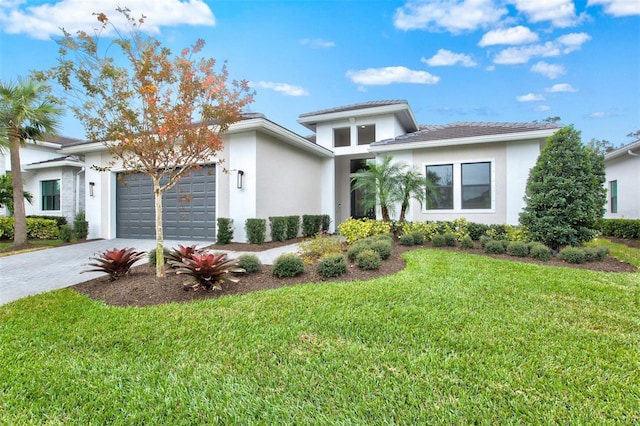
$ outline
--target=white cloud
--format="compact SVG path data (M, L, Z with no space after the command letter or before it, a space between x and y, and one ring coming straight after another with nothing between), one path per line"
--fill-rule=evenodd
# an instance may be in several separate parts
M314 49L330 48L335 46L335 42L331 41L328 41L321 38L309 39L308 38L300 40L300 44L307 46Z
M594 112L590 114L589 115L590 118L605 118L611 115L612 114L604 112L598 111L600 112Z
M577 92L578 90L574 88L569 84L565 83L559 83L545 89L545 91L552 93L569 92Z
M574 0L515 0L513 2L518 10L526 15L529 21L535 23L545 21L549 21L555 27L559 27L563 28L575 25L582 19L576 15Z
M551 107L547 105L539 105L534 108L534 110L539 112L543 112L551 110Z
M72 33L82 29L88 32L101 26L93 12L104 12L114 24L120 26L124 24L124 18L115 10L117 3L113 2L106 6L104 1L96 0L62 0L54 3L47 3L36 6L21 7L15 4L7 8L6 3L2 5L4 10L0 11L0 22L3 32L10 34L26 34L33 38L40 39L48 39L52 36L61 36L61 27ZM155 0L127 0L126 5L131 11L132 16L137 19L143 14L147 17L141 29L150 33L160 33L160 27L180 25L198 25L211 26L215 25L215 18L209 6L202 0L166 0L159 2Z
M270 82L262 81L258 81L260 82L251 83L251 87L258 87L273 90L284 94L290 96L305 96L309 95L309 92L301 86L296 86L285 83Z
M526 63L533 57L553 57L561 55L561 51L555 43L547 42L545 44L529 45L531 46L514 47L508 48L501 51L494 57L494 63L499 64L521 64Z
M612 15L616 17L636 15L640 15L640 3L636 0L588 0L587 6L603 5L605 13Z
M518 102L526 102L539 101L543 101L545 100L544 96L543 96L539 94L529 93L529 94L518 96L517 97Z
M421 61L426 64L432 66L450 66L455 65L459 63L465 67L473 67L477 65L470 56L463 54L455 53L448 50L443 49L439 49L437 53L432 57L428 59L422 57Z
M561 65L556 65L547 63L542 60L531 67L531 71L538 73L550 79L555 79L562 75L566 72L564 67Z
M493 0L408 0L403 7L397 9L394 18L394 27L404 30L424 29L429 30L444 30L456 33L475 30L497 22L508 12L506 8L496 6Z
M539 38L537 34L533 32L528 28L523 26L518 26L509 28L493 30L484 34L478 45L482 47L493 45L517 45L531 43L538 41Z
M377 68L371 68L363 70L351 70L347 71L346 76L354 83L362 85L386 85L394 83L436 84L440 78L424 71L417 71L401 66Z
M583 43L584 43L592 38L586 33L571 33L559 37L555 40L559 43L564 46L563 53L569 53L579 49Z

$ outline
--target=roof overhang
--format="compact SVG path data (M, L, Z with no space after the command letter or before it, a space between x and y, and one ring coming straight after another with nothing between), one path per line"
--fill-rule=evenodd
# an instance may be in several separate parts
M383 143L378 145L372 144L369 149L370 152L387 152L409 150L431 148L491 143L530 140L543 140L553 135L558 129L553 127L552 129L536 130L532 131L479 136L463 138L458 138L399 143Z
M611 160L625 156L640 156L640 139L633 142L611 152L605 154L605 162Z
M300 124L315 132L318 123L332 121L369 116L377 115L394 114L405 130L408 133L418 130L418 124L408 104L404 103L369 107L344 111L323 113L301 117L297 120Z
M84 168L84 163L77 161L65 159L63 160L52 161L46 162L36 163L23 165L22 169L29 170L49 169L53 168L66 167Z

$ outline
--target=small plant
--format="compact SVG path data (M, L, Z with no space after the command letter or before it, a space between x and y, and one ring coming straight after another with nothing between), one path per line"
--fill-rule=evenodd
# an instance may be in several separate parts
M76 238L80 240L85 240L88 235L88 228L89 226L86 220L85 212L82 211L77 213L74 219L73 226L74 233Z
M156 266L157 258L157 249L153 249L148 252L148 261L149 265ZM164 262L166 265L169 255L169 249L165 247L163 247L163 254Z
M191 259L194 255L199 253L200 251L197 247L197 245L186 246L178 245L178 247L170 250L165 256L166 258L165 263L168 263L173 266L173 262L182 262L183 259Z
M234 234L233 223L233 219L229 218L219 217L217 220L217 234L216 245L222 245L229 244L233 239Z
M73 231L71 227L67 224L63 224L65 225L60 226L59 233L59 239L64 242L70 242L72 239L73 235Z
M375 270L379 268L381 264L381 258L378 252L371 249L365 249L359 253L356 257L356 263L359 268L366 270Z
M96 268L80 272L102 272L107 273L112 281L128 274L132 266L139 260L146 256L146 252L139 252L132 248L114 249L112 250L108 250L95 257L89 258L96 261L96 263L89 263L88 266L93 266Z
M338 229L340 234L345 237L349 244L361 239L382 234L390 233L392 226L391 222L387 222L372 220L366 218L362 219L354 219L350 217L339 225Z
M577 247L568 246L559 251L557 258L563 260L569 263L575 264L579 264L584 263L587 259L584 249Z
M534 258L539 260L546 261L551 259L551 250L545 245L541 243L535 243L530 246L530 257Z
M296 238L298 236L300 228L300 216L286 216L286 238L287 240Z
M391 255L393 250L393 245L390 241L386 240L377 240L370 243L370 248L375 251L379 254L381 259L384 260L388 259Z
M329 278L336 277L346 273L347 269L347 265L344 256L340 254L334 254L332 255L324 256L318 264L317 270L320 275L324 277Z
M454 247L456 246L457 238L458 238L456 234L452 233L446 233L444 234L443 234L445 241L445 245L447 246Z
M399 239L399 244L405 246L410 246L414 245L415 241L414 235L415 237L416 233L410 233L412 234L408 234L402 235Z
M522 257L526 257L529 253L529 248L527 243L520 241L511 241L508 245L506 250L509 255L513 256Z
M245 273L253 273L259 271L262 264L257 256L253 254L244 254L238 257L237 266L245 271Z
M474 244L473 240L470 235L466 235L468 236L464 236L461 241L461 247L464 249L472 249L474 248Z
M609 253L609 248L607 247L598 246L594 249L596 249L595 260L600 261L604 261L606 257Z
M234 259L228 259L226 254L212 254L195 253L189 258L184 258L180 261L168 261L172 266L177 269L175 273L188 275L194 278L196 282L190 287L195 290L202 288L209 291L213 288L220 290L222 284L226 281L237 283L239 280L231 276L231 273L239 273L244 271L236 266L238 260Z
M491 236L487 235L482 235L481 237L480 235L479 241L482 248L486 248L485 247L488 242L493 240L493 238Z
M333 236L322 233L318 233L316 236L306 241L299 243L298 246L300 249L300 254L304 262L310 264L324 256L331 254L337 254L341 252L342 248L342 244L338 236Z
M505 251L505 247L501 240L491 240L486 243L484 247L485 252L491 254L503 254Z
M366 249L370 249L369 242L370 241L364 240L359 240L357 241L351 245L347 251L347 255L349 260L354 261L359 253Z
M266 236L266 219L248 218L245 223L245 230L247 235L247 239L249 243L254 244L260 244L264 243Z
M433 247L443 247L447 245L446 243L446 239L444 235L445 234L437 234L432 237L432 243Z
M279 256L275 261L273 267L273 275L280 278L287 277L293 277L302 274L304 271L304 263L302 259L293 253L286 253Z

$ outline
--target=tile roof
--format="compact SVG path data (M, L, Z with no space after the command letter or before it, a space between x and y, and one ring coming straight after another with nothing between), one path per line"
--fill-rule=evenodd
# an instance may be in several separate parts
M37 165L42 164L53 163L63 161L69 161L73 162L82 163L76 156L61 156L63 157L58 157L50 159L32 163L28 164L31 165Z
M530 123L487 122L486 122L457 122L444 125L421 125L418 131L399 136L393 139L389 139L372 143L372 146L388 145L405 143L454 139L517 133L560 128L561 126L555 124L530 122Z
M376 107L393 105L408 104L406 100L385 100L381 101L372 101L361 103L337 107L321 110L306 113L299 115L299 118L307 117L326 114L334 113L351 111Z

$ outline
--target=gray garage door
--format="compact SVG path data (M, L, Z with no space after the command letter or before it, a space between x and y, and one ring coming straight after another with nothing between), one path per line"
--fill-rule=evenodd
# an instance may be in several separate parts
M215 236L215 194L216 180L215 165L209 165L193 171L163 195L163 226L165 239L213 240ZM155 238L155 223L154 200L151 179L144 174L121 174L117 180L116 193L116 233L118 238Z

